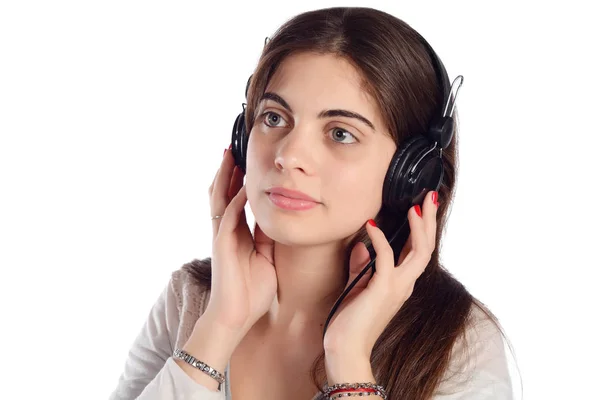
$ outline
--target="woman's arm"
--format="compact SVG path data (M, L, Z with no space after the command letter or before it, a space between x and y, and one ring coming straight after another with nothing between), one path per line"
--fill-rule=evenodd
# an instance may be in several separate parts
M176 362L173 358L169 358L164 367L150 383L148 384L139 397L135 398L139 400L225 400L226 398L224 391L215 391L197 382L188 375ZM207 376L208 379L213 379Z
M326 351L325 359L325 363L328 385L332 386L336 384L349 383L370 383L377 384L373 374L369 357L354 354L350 348L349 351L342 352ZM382 399L382 396L370 395L369 400L377 400Z
M485 316L478 308L474 308L470 326L467 330L465 339L460 339L453 349L449 367L442 382L434 394L433 400L513 400L513 391L504 344L503 336L494 323ZM339 352L333 351L326 352L325 365L329 384L343 383L366 382L376 383L368 357L353 353L351 349ZM369 399L379 399L379 396L369 396Z
M179 314L172 279L152 307L148 317L130 350L116 388L110 396L110 400L155 400L183 399L206 400L225 400L225 393L217 392L197 382L180 367L172 357L179 327ZM194 340L196 343L207 342L202 339L204 333L195 328ZM198 370L197 373L204 374Z
M135 399L154 378L163 367L171 354L179 318L175 298L170 281L160 295L150 311L148 317L134 341L128 353L122 374L119 378L117 386L108 399L112 400L128 400Z

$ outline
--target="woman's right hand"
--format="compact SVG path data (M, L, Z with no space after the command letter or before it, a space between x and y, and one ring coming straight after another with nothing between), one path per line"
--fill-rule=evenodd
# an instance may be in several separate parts
M266 236L259 226L255 223L254 239L251 233L246 220L244 207L247 201L246 188L243 182L243 171L236 167L230 148L225 153L220 167L209 189L211 216L219 215L223 217L211 220L213 228L211 289L209 302L203 315L210 321L238 332L240 341L258 319L266 313L271 305L277 290L277 279L274 265L273 240Z

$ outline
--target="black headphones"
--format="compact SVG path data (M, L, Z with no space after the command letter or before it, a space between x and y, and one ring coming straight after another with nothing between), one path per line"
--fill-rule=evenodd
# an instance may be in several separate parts
M464 79L462 75L457 76L451 86L445 67L433 49L422 36L418 35L431 57L436 74L439 87L443 89L443 109L437 110L426 132L411 136L399 145L391 161L384 181L383 192L383 207L398 215L403 221L399 228L387 239L394 250L394 260L398 260L401 251L410 233L407 214L410 207L416 204L422 205L425 195L432 190L438 190L442 182L444 171L442 159L442 152L451 142L454 132L453 114L456 97ZM235 163L245 174L248 139L245 123L245 104L243 104L243 111L237 117L234 124L231 143ZM375 254L372 244L368 248L372 260L367 265L336 301L324 326L323 334L324 336L330 320L341 302L365 273L371 268L375 271ZM460 78L460 82L457 89L456 95L452 96L453 83ZM252 76L249 77L246 88L246 99L249 86Z

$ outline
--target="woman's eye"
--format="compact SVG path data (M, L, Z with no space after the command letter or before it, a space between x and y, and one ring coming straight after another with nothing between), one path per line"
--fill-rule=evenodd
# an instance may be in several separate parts
M334 128L329 132L332 132L333 139L336 143L347 144L352 144L356 142L357 142L356 137L347 131L343 129L339 128ZM343 142L344 139L349 137L352 138L353 142ZM340 141L337 140L340 139Z
M330 130L329 133L333 133L332 137L333 137L334 142L341 144L352 144L358 142L355 136L349 132L341 128L337 127ZM266 126L273 128L278 127L284 127L285 125L278 125L283 122L285 124L285 120L278 114L272 111L268 111L262 114L263 122ZM346 141L350 138L350 142Z
M263 114L263 118L265 122L266 125L270 127L277 127L278 125L281 121L285 121L279 114L272 112L268 111Z

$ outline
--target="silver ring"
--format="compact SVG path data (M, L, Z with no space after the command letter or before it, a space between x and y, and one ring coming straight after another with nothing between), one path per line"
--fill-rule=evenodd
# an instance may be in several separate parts
M213 220L218 219L222 217L221 215L218 215L211 218L211 220Z

